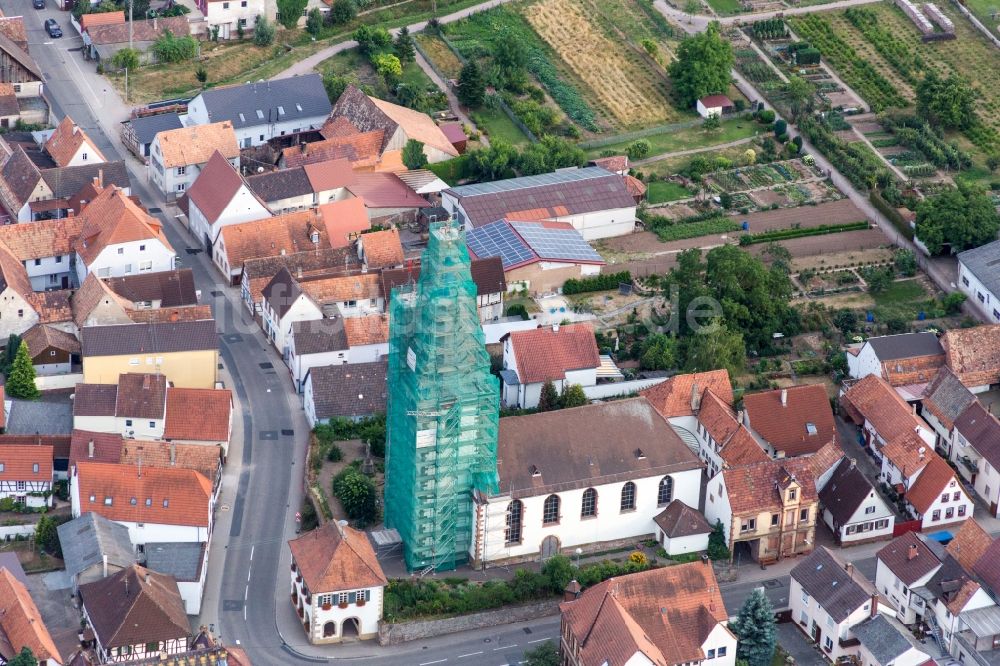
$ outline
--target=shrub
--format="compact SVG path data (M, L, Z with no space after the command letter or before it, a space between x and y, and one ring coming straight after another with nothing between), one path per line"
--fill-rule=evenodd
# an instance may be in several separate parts
M630 159L636 160L644 158L649 154L651 147L649 142L643 139L639 139L629 144L626 148L626 153Z
M910 249L898 249L894 255L894 263L897 271L902 275L907 277L911 277L915 275L917 271L917 263L915 254Z
M207 70L202 66L200 66L196 69L195 74L196 80L203 85L207 82L208 74Z
M571 278L566 281L563 286L563 294L570 295L574 294L615 289L622 283L631 283L632 278L630 272L624 271L619 273L607 274L603 274L595 276L582 278Z
M337 26L345 24L354 19L357 13L357 6L354 0L334 0L330 11L327 15L327 21L332 25Z
M506 310L506 316L520 316L522 320L528 320L530 317L524 304L516 303L515 304L509 305Z
M766 109L758 112L757 117L758 121L763 124L770 124L774 122L775 118L775 112L770 109Z
M271 45L274 41L276 32L275 26L263 15L257 15L254 31L254 43L258 46L262 47Z
M343 458L343 453L340 447L335 444L331 444L326 456L327 460L331 462L340 462Z
M124 69L133 70L139 67L139 53L136 49L124 48L115 53L111 60L112 65L119 69Z
M319 9L315 7L308 12L305 29L310 35L317 36L321 31L323 26L324 20L322 13Z
M942 303L948 315L954 315L961 312L961 307L967 298L965 294L961 292L951 292L942 299Z
M170 30L166 30L162 36L153 43L151 50L160 62L175 63L194 58L198 50L198 41L190 35L179 37L174 37Z
M365 525L377 522L379 515L377 503L378 497L378 492L374 483L371 479L364 475L354 466L349 466L334 477L332 484L333 494L340 500L345 512L350 519L360 524Z

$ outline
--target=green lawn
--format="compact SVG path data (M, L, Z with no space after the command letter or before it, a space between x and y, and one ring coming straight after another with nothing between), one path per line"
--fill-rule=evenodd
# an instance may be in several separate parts
M528 143L529 139L501 109L484 109L471 113L472 120L476 123L480 130L484 132L492 139L502 139L513 145L519 145Z
M995 0L965 0L965 5L987 28L995 30L1000 20L1000 12L997 19L990 16L995 12L1000 11L1000 3Z
M699 148L705 148L741 139L752 137L762 128L750 119L732 119L723 122L720 129L707 131L700 126L652 135L644 138L650 145L649 157L668 153ZM596 157L607 150L622 154L632 141L624 141L619 143L588 149L588 156Z
M741 3L737 0L706 0L709 5L720 15L730 15L738 13L742 11Z
M917 279L894 281L886 291L872 295L875 302L875 313L877 321L883 323L890 317L897 316L909 321L915 320L919 312L926 309L929 296Z
M647 195L647 201L652 204L674 201L690 197L692 193L682 186L674 182L654 181L648 184Z

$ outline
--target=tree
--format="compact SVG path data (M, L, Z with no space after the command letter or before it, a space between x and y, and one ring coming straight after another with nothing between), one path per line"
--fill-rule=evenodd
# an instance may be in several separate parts
M324 21L322 13L319 9L315 7L308 12L305 28L308 34L315 36L319 35L323 27Z
M357 6L354 0L334 0L330 11L327 16L327 21L332 25L342 25L347 23L354 19L357 13Z
M746 350L742 334L737 331L730 330L720 319L708 325L686 339L685 360L685 370L689 372L701 372L724 368L733 376L742 371L746 362Z
M114 54L111 59L112 65L119 69L132 71L139 67L139 52L133 48L123 48Z
M390 33L384 28L362 25L352 33L352 37L358 44L359 52L368 57L381 52L388 48L392 43L392 38Z
M554 384L551 380L545 382L541 388L539 402L537 408L539 412L551 411L559 408L559 396Z
M912 250L906 249L898 249L894 255L894 263L897 271L902 275L906 277L910 277L915 276L918 268L915 254Z
M424 143L410 138L404 146L402 153L402 163L410 170L422 169L427 163L427 158L424 152Z
M977 122L973 105L977 95L967 80L956 75L952 75L943 80L931 69L917 86L917 111L919 115L934 124L940 125L947 129L967 129Z
M6 393L13 397L25 399L36 398L39 394L35 381L36 374L32 362L27 344L22 340L19 347L6 383Z
M833 324L842 334L846 336L857 329L858 321L858 317L852 310L846 309L838 309L833 316Z
M705 32L685 37L679 45L676 58L671 64L668 71L676 94L685 106L693 107L698 99L707 95L724 92L729 88L734 60L732 48L729 42L722 37L718 22L712 21Z
M323 77L323 84L331 104L336 102L350 83L346 77L330 73Z
M685 0L683 8L683 12L687 15L692 16L696 14L700 11L701 7L701 3L697 0Z
M638 139L628 144L625 151L629 158L633 160L641 159L647 156L651 149L649 141L642 139Z
M777 119L774 124L774 133L776 137L779 137L787 132L787 122L782 119Z
M522 176L532 175L551 172L557 169L577 166L581 166L586 163L586 154L581 148L563 138L545 134L540 141L527 144L521 151L516 161L517 169Z
M995 239L1000 221L992 202L983 189L960 181L956 187L947 189L935 196L926 198L917 205L916 234L933 255L941 254L948 248L953 253L982 245Z
M393 45L394 53L402 63L407 63L415 60L415 48L413 40L407 27L403 26L398 33Z
M589 400L586 396L581 385L577 384L572 384L564 388L560 401L562 408L570 408L583 406L589 404Z
M152 44L151 49L160 62L173 63L180 62L194 58L198 51L198 41L190 35L175 37L170 30L166 30L163 35Z
M776 641L774 609L760 587L753 591L744 604L736 620L728 626L736 634L738 641L737 654L738 658L746 660L749 666L770 666L775 649Z
M659 46L653 39L647 38L641 39L641 45L648 55L655 60L658 60L659 54Z
M276 31L275 27L264 15L258 15L254 27L254 43L258 46L264 47L270 45L274 42Z
M524 653L526 666L559 666L560 662L559 651L555 644L549 640Z
M575 577L577 573L568 556L562 555L555 555L547 560L541 569L541 574L547 578L550 590L555 594L562 594L566 587Z
M207 82L208 74L207 70L203 66L199 65L195 71L195 77L198 82L203 85Z
M35 537L35 541L39 548L56 557L62 557L62 553L55 519L47 515L43 515L36 524Z
M756 152L753 148L749 148L742 154L742 160L743 164L749 166L755 164L756 160Z
M277 19L284 28L289 29L295 28L308 3L308 0L276 0L277 3L278 15Z
M955 291L948 294L942 299L942 304L947 314L952 315L960 313L962 304L964 303L967 297L964 293Z
M472 109L482 106L485 96L485 84L481 70L476 62L471 60L463 66L460 72L457 89L457 97L461 104Z
M38 661L29 647L22 647L21 651L17 655L7 662L7 666L38 666Z
M801 77L795 76L791 76L788 81L783 87L784 96L788 99L793 116L797 116L802 110L807 110L813 97L814 91L813 85Z
M470 176L476 180L485 181L492 181L511 177L514 173L514 168L518 159L518 153L511 145L502 139L494 139L488 147L481 147L467 152L467 168Z
M377 72L383 79L390 88L398 81L402 74L402 65L399 59L396 55L389 53L378 53L371 56L371 61Z
M678 347L676 338L659 333L648 336L641 344L640 367L645 370L668 370L677 367L677 351Z
M21 343L21 338L16 334L10 334L3 354L0 358L0 371L5 376L9 375Z
M723 524L718 518L709 537L707 553L710 559L715 560L725 560L729 559L731 554L727 546L727 542Z
M333 478L333 493L340 500L345 512L350 519L366 524L378 521L377 490L373 481L361 473L355 466L349 466Z

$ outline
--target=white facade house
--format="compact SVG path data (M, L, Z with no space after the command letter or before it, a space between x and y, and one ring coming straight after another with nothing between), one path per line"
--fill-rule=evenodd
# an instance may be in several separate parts
M30 445L8 444L0 447L0 499L8 499L21 506L35 509L52 506L53 470L53 445Z
M223 226L265 218L271 216L271 211L250 189L239 173L228 160L216 151L188 191L189 203L188 219L190 231L210 250ZM213 2L209 6L223 3Z
M928 452L932 452L936 439L936 433L920 418L916 415L916 407L908 405L885 379L875 374L869 374L850 386L841 397L841 403L847 416L860 427L865 444L869 447L877 460L881 461L883 449L889 441L904 436L915 434L924 442ZM900 424L905 424L905 430Z
M712 527L700 512L679 500L675 499L659 514L654 519L657 529L655 533L656 539L669 556L673 556L703 552L707 550L709 537L712 531Z
M321 423L329 423L331 419L340 418L355 422L386 412L387 394L386 374L387 362L385 358L372 363L338 364L314 367L308 370L303 381L303 406L310 429Z
M702 97L696 101L696 110L702 118L719 117L735 108L733 102L725 95L718 94Z
M860 643L857 656L860 666L921 666L931 660L923 645L916 642L910 631L893 618L883 613L879 613L874 617L866 620L852 627L852 633Z
M965 481L973 486L977 495L985 501L992 516L1000 515L1000 432L1000 422L977 401L973 401L956 419L952 433L950 452L950 458Z
M157 272L174 270L176 255L173 248L156 238L152 238L145 240L119 243L105 247L89 263L78 256L76 264L78 281L81 285L88 273L93 272L99 277L120 277L141 273Z
M928 610L927 603L924 598L914 592L915 588L924 588L941 566L942 548L937 544L931 542L917 532L907 532L893 540L876 553L877 563L875 582L875 587L890 603L894 608L898 619L906 625L912 625L921 619Z
M256 24L257 15L266 15L265 0L200 0L196 3L204 15L210 36L216 31L219 39L227 40L239 38L241 26L245 35L251 34Z
M936 335L929 332L920 332L872 337L860 345L850 348L846 355L848 363L848 373L851 378L861 379L870 375L876 375L884 379L893 386L930 382L937 368L944 364L944 351Z
M592 328L585 324L561 326L556 323L550 327L511 332L502 339L503 346L502 401L505 405L526 409L538 407L543 385L551 381L560 395L569 386L577 384L583 387L595 386L597 382L597 370L602 365ZM552 359L559 359L562 363L554 364Z
M153 182L168 201L172 201L182 196L193 184L216 151L238 169L240 162L239 146L231 122L224 121L206 124L190 123L185 127L158 132L152 141L149 160L152 167L149 171Z
M972 303L984 316L987 322L1000 324L1000 273L993 261L1000 255L1000 241L994 241L976 248L967 250L958 254L959 273L958 278L958 287L968 298L968 302Z
M388 340L380 335L376 338L355 333L354 321L341 318L329 319L298 321L292 323L290 336L288 338L286 363L291 371L293 383L300 394L304 389L305 377L312 368L330 365L345 364L373 363L388 356ZM380 330L382 316L375 315L379 320Z
M892 538L895 515L881 496L857 467L854 460L844 457L820 492L820 498L824 523L830 528L838 542L845 546L863 542Z

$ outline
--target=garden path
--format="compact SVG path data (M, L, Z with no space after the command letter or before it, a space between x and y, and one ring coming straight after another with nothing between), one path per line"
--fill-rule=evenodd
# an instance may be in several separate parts
M652 156L639 160L631 161L632 166L640 166L666 159L685 156L703 152L714 151L746 144L751 142L757 137L747 137L725 143L671 152Z

